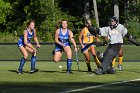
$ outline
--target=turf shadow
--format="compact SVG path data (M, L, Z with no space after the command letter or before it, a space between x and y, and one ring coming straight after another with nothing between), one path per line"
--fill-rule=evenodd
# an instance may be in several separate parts
M70 90L77 89L79 89L93 86L102 85L106 84L107 83L99 82L101 83L97 82L0 82L0 93L67 93L65 92ZM112 85L108 86L93 88L85 90L79 91L80 92L76 91L74 92L71 91L71 93L140 93L140 87L139 89L140 83L140 81L134 81L136 82L131 82L119 84Z
M14 73L17 73L17 70L7 70ZM29 71L23 71L23 73L29 73Z
M51 73L60 72L58 71L53 71L43 70L39 70L39 72L44 72Z

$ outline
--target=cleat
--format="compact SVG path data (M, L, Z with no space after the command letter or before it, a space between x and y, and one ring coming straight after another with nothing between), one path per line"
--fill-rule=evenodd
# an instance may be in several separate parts
M95 74L99 75L103 74L102 70L103 69L99 68L95 70Z
M23 74L23 71L19 69L17 69L17 73L19 74Z
M31 69L29 73L30 74L32 74L39 71L39 69L33 68L35 69Z
M119 71L120 71L124 70L122 69L122 65L118 65Z

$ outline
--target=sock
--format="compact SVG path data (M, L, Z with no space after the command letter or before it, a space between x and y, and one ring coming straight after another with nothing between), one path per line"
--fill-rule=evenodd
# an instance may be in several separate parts
M91 68L90 63L91 62L86 60L87 67L90 68Z
M72 59L67 59L67 71L70 72L71 71Z
M122 63L123 57L118 57L118 65L121 65Z
M20 70L22 70L24 65L26 61L27 60L23 57L20 62L19 69Z
M35 68L36 60L36 56L32 55L31 62L31 69L34 69Z
M97 67L101 67L101 63L96 55L95 57L94 55L95 64L96 62Z
M115 67L116 59L115 57L112 62L112 67Z

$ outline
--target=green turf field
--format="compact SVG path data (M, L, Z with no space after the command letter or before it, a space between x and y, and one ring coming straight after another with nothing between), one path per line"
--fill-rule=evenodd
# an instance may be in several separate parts
M33 74L29 74L28 72L30 69L30 62L28 61L25 65L24 69L25 73L21 75L16 74L16 69L17 69L19 65L19 61L11 61L14 60L19 60L22 56L19 50L18 49L17 45L0 45L0 76L0 93L76 93L108 93L140 93L140 47L139 47L132 45L124 45L124 58L123 67L124 71L121 72L117 70L117 73L112 75L102 75L98 76L93 73L89 73L88 74L86 65L84 62L85 59L83 55L79 49L78 55L80 68L80 72L78 71L77 70L77 66L75 61L73 61L72 69L74 74L70 75L65 73L66 71L66 65L65 61L62 61L58 63L55 63L50 61L48 61L53 59L53 57L51 53L54 49L54 45L42 45L40 49L38 49L37 54L37 67L41 70L37 73ZM91 63L93 71L97 68L93 62L93 58L91 56ZM99 51L104 51L106 47L107 46L103 46L101 47L97 47L96 50ZM66 56L65 53L62 57L62 60L66 60ZM58 69L59 65L63 66L63 69ZM73 60L75 60L75 55L73 51ZM30 54L28 59L29 61L30 59ZM4 60L8 60L9 61L4 61ZM44 61L39 61L39 60L43 60Z
M116 67L117 71L117 73L116 74L96 75L93 73L88 73L87 70L86 65L83 61L79 63L80 67L80 71L81 72L77 71L77 67L76 62L73 62L72 69L74 74L66 74L66 64L65 62L61 62L57 63L49 62L43 61L45 62L38 61L37 66L40 69L38 73L32 74L27 73L30 69L30 62L28 61L25 65L24 69L25 73L21 75L20 75L16 73L16 69L18 68L19 62L13 62L1 61L0 64L0 93L140 93L140 62L125 62L123 63L123 67L124 71L120 72ZM94 63L92 61L91 65L93 70L93 72L96 67ZM63 66L62 70L58 68L59 65ZM134 81L129 81L132 80ZM71 92L74 91L76 92Z
M17 46L18 45L0 45L0 60L9 60L7 61L16 60L20 60L22 56ZM140 47L132 45L124 45L124 61L128 60L129 61L140 61ZM38 49L37 54L37 60L52 60L53 58L52 52L54 48L54 45L40 45L42 46ZM85 58L79 49L78 54L79 61L80 60L84 61L85 59ZM98 51L102 51L101 52L105 51L106 47L107 46L102 46L100 47L96 47L97 52ZM65 54L62 56L62 60L66 60L66 56ZM73 51L73 60L75 60L75 54ZM28 60L30 60L30 56L29 54ZM90 59L93 60L93 58ZM73 49L73 46L72 47Z

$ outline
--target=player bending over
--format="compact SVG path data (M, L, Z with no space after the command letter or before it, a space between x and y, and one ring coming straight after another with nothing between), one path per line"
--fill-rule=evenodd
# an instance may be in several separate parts
M31 74L38 71L39 70L35 68L36 62L36 48L34 48L32 44L30 42L31 38L34 38L34 40L36 43L38 48L41 46L39 45L36 33L36 30L34 29L35 25L35 22L32 20L30 20L27 24L27 26L23 33L23 35L19 38L18 43L19 50L20 50L23 55L23 58L21 59L19 67L17 71L18 74L22 74L23 72L23 68L28 56L28 52L32 54L31 61L31 65L30 74Z
M77 48L74 38L72 31L68 29L68 21L66 20L62 20L61 23L61 27L60 28L56 30L55 37L55 43L54 58L55 63L56 62L60 61L63 51L66 53L67 57L67 72L68 74L72 74L71 70L72 62L72 51L70 46L70 42L69 39L70 39L74 46L75 51L77 51Z

